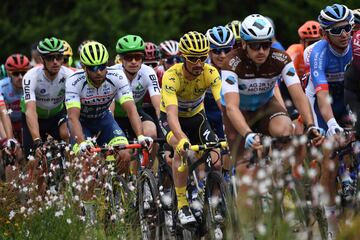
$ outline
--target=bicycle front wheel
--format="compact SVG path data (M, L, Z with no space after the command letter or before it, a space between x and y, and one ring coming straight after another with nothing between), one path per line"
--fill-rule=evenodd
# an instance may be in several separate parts
M227 185L221 173L213 171L209 173L206 180L205 194L204 205L204 210L207 232L207 238L214 239L225 239L225 225L228 227L232 227L232 222L230 213L229 208L229 200L230 194L228 190Z
M137 184L138 194L138 206L139 214L141 229L142 239L160 239L160 208L158 203L159 201L159 193L155 178L153 174L150 169L144 169L141 174Z

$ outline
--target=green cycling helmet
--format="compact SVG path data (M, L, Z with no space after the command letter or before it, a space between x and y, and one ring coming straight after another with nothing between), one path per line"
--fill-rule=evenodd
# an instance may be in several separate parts
M64 47L63 43L60 39L53 37L49 38L45 38L38 43L37 49L41 56L42 55L46 55L52 53L59 53L63 54L64 50L65 50Z
M143 40L140 36L134 35L128 35L121 38L117 41L116 48L116 52L119 54L126 54L124 53L139 51L144 52L145 50L145 44Z
M85 65L86 66L95 66L104 64L108 62L109 56L108 52L105 46L102 44L98 42L94 41L90 41L83 46L80 53L80 57L81 63Z
M7 77L7 72L5 68L5 64L1 64L0 69L0 79L2 79L6 77Z

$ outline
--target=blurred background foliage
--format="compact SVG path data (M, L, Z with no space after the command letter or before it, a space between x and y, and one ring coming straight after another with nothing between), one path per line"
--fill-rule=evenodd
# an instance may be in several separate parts
M320 0L297 0L293 1L277 0L196 0L130 0L126 1L116 0L54 0L50 1L36 0L27 0L17 1L3 0L1 4L0 37L0 62L4 62L8 55L17 52L30 56L30 46L41 39L48 36L55 36L67 40L72 47L76 58L78 45L85 39L94 39L106 45L111 55L115 56L115 44L119 37L128 34L138 34L146 41L151 41L157 43L169 39L178 40L183 33L192 30L204 32L212 26L223 25L234 19L243 20L248 14L257 13L271 17L275 23L277 38L286 47L298 40L297 29L305 20L316 19L320 11L324 6L336 3L336 1ZM338 3L346 4L351 9L360 8L360 2L357 0L337 1Z

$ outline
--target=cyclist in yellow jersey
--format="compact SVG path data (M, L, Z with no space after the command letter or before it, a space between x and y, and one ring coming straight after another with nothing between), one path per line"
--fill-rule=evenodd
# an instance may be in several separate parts
M168 143L171 144L176 151L172 165L173 176L178 203L178 216L181 224L184 225L192 224L196 221L190 208L189 203L186 197L186 186L188 173L187 169L183 172L178 171L181 161L180 156L184 156L185 151L184 146L191 143L200 144L211 141L216 141L217 137L211 128L208 122L205 114L203 102L205 93L208 88L211 88L215 100L220 109L220 99L221 81L218 71L210 65L205 63L210 49L208 39L201 33L192 31L187 33L180 38L179 48L185 63L178 63L171 67L164 73L161 92L160 121L160 125ZM217 161L215 164L216 169L221 170L221 161ZM212 158L215 162L219 153L213 153Z

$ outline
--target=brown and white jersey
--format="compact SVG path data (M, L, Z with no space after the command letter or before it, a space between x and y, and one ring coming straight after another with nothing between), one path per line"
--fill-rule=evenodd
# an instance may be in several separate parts
M293 64L292 60L286 52L271 48L270 51L269 56L265 62L259 66L252 62L246 54L246 50L241 49L237 49L229 54L221 72L222 82L221 100L223 105L226 105L224 97L225 94L231 92L235 92L240 94L240 109L250 111L254 111L262 106L270 100L273 96L276 83L281 77L288 87L289 86L300 82Z

